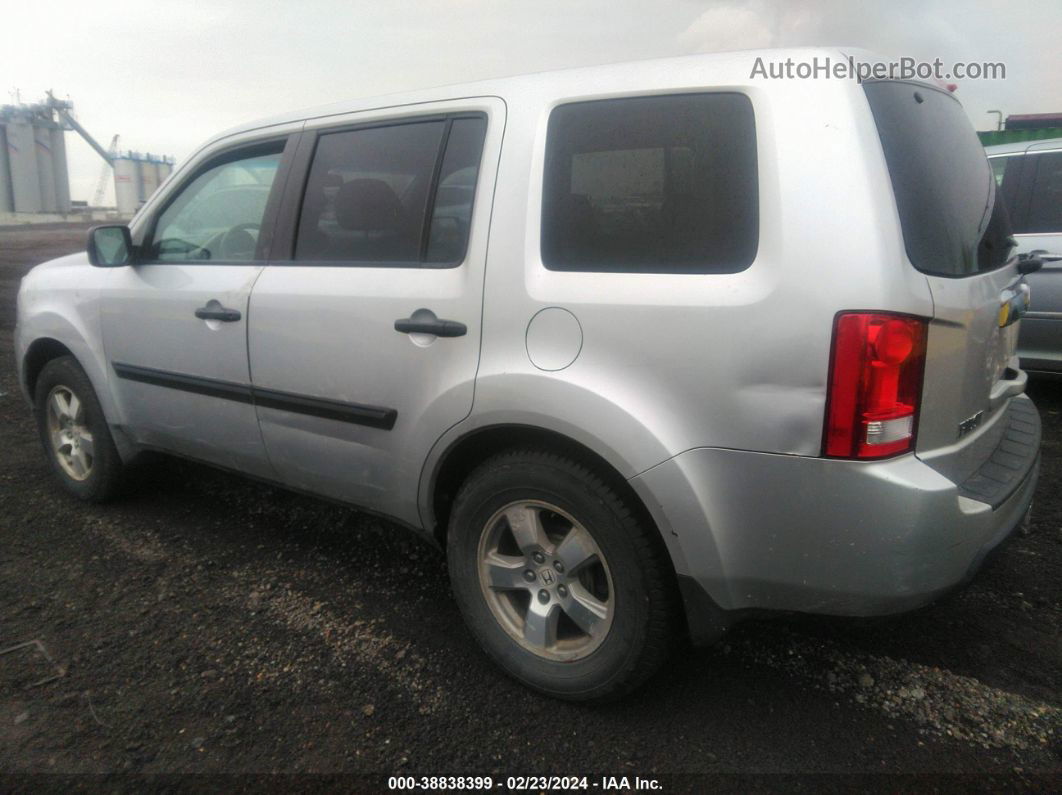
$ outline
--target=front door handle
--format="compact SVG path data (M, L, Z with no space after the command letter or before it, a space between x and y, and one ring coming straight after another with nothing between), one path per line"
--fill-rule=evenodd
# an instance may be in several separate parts
M464 336L467 332L466 324L456 321L437 318L429 309L418 309L411 317L395 320L394 325L395 330L402 333L416 333L432 335L439 337L457 337Z
M206 306L195 309L195 316L200 319L205 320L216 320L222 322L235 322L240 320L242 316L239 310L224 307L217 300L210 300Z

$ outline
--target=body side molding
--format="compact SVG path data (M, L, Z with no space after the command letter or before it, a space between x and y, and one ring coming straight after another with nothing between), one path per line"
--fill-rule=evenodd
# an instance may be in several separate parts
M114 372L119 378L253 405L387 430L392 429L397 418L397 411L391 408L343 402L248 385L166 371L112 361Z

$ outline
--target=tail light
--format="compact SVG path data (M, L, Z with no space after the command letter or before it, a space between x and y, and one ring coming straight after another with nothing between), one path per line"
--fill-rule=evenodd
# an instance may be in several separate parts
M836 317L833 335L823 454L828 457L874 459L901 454L913 450L924 371L927 323L923 319L904 315L881 313L843 312Z

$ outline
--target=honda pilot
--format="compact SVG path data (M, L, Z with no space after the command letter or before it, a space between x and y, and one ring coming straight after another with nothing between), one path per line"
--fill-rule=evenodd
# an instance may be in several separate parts
M915 609L965 581L1028 513L1037 477L1040 424L1014 350L1034 260L1014 257L1008 217L986 156L955 94L933 84L906 81L772 80L750 77L756 57L846 57L839 52L785 51L696 56L544 73L338 104L258 121L221 134L186 159L128 224L94 228L85 251L39 265L23 279L18 299L17 366L51 466L66 489L84 500L103 501L117 494L127 467L142 451L164 451L368 509L422 533L446 550L454 601L479 645L512 677L544 693L572 700L601 700L628 692L660 667L677 637L708 644L740 617L772 610L866 617Z

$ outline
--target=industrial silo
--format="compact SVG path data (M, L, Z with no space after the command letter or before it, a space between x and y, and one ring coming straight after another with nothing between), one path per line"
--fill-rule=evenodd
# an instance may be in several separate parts
M71 207L69 179L64 132L61 126L57 125L51 129L52 156L57 208L58 212L65 214L70 212Z
M39 118L35 118L33 130L37 170L37 177L40 185L41 211L47 213L56 213L58 208L52 149L51 131L45 122Z
M173 171L173 164L169 159L164 157L159 164L159 184L162 185Z
M157 164L151 154L147 154L143 159L139 161L139 167L141 186L141 197L142 201L147 201L153 194L157 188L159 183Z
M6 123L0 119L0 213L12 213L14 209L9 177L9 164L6 131Z
M40 183L38 178L33 126L23 114L18 114L9 120L6 127L7 147L11 180L12 198L15 212L26 213L39 213L42 209Z
M136 212L140 205L139 188L139 177L136 161L127 155L118 155L113 161L116 205L119 215L130 216Z
M72 115L72 102L56 99L52 92L48 92L46 102L29 105L0 105L0 214L68 214L71 208L68 161L65 143L65 130L75 130L114 170L116 203L122 216L133 216L173 169L168 158L129 152L116 156L117 134L105 149Z

